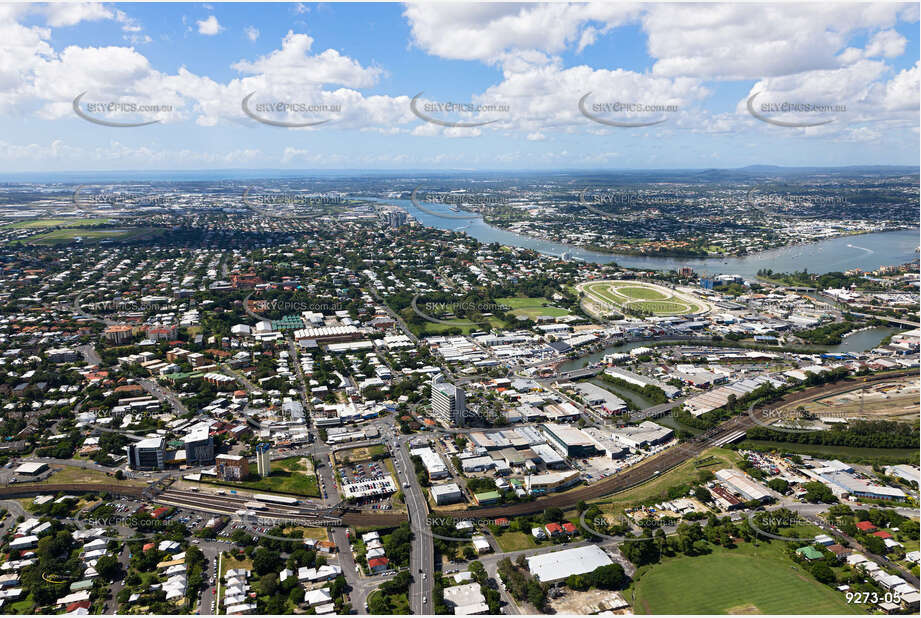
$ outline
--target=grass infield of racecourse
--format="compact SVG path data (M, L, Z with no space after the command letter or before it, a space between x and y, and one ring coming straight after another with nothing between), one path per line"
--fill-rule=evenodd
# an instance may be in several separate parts
M579 286L589 299L605 304L614 306L622 310L630 307L651 312L656 315L680 315L701 313L709 309L708 305L690 294L672 290L663 286L635 281L596 281Z

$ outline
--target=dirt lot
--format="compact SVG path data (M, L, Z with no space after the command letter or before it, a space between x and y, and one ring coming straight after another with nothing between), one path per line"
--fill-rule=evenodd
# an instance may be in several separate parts
M819 399L804 405L807 410L819 416L833 412L837 415L848 415L896 419L902 417L917 418L919 410L918 401L921 390L921 380L917 376L870 384L863 391L863 409L861 413L861 391L859 387L847 392Z
M591 590L582 592L567 590L566 594L558 598L550 600L550 605L556 614L581 615L595 614L605 610L620 606L625 602L622 593L602 590ZM615 614L629 614L629 606L614 611Z

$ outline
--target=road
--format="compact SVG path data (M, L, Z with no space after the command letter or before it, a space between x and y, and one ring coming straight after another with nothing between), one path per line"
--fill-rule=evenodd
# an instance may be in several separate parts
M413 472L414 468L409 455L406 438L397 439L398 447L393 450L396 459L400 464L397 470L398 481L403 485L404 501L408 509L413 538L410 562L413 578L409 592L410 610L416 614L433 614L432 587L432 576L435 572L433 540L426 525L428 516L427 505L422 488L417 483ZM423 573L427 578L422 578Z
M92 365L101 366L102 360L96 351L94 346L91 344L87 344L76 347L76 350L82 354L86 363Z
M138 379L138 383L149 393L161 401L168 401L176 414L183 415L188 414L188 410L182 402L170 391L160 386L151 380L147 379Z

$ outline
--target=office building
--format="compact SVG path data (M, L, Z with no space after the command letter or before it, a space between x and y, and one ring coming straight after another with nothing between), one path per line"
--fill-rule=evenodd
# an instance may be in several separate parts
M128 451L129 465L132 469L151 470L160 470L164 468L164 452L165 440L161 437L156 438L147 438L128 446Z
M237 455L232 455L222 454L215 457L217 477L221 480L230 481L242 481L247 479L249 475L249 462L245 457Z
M446 382L442 374L438 374L432 378L431 387L431 398L432 412L436 419L450 425L463 426L465 421L466 407L464 390Z
M209 433L207 425L196 427L188 434L184 438L184 443L186 459L186 464L192 466L210 465L215 461L213 437Z

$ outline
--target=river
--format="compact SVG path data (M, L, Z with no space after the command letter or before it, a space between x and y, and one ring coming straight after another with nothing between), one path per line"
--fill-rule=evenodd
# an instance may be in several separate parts
M427 202L422 206L431 212L456 217L469 214L471 219L444 218L420 211L410 200L397 199L373 200L400 206L425 226L446 230L463 232L484 243L497 242L504 245L528 248L547 255L560 256L565 252L575 258L602 264L614 262L623 267L657 270L676 270L685 266L711 274L737 274L753 280L758 270L767 268L777 272L791 272L806 269L810 272L822 273L859 268L871 270L884 265L896 265L911 261L917 257L915 250L919 245L919 231L915 229L875 233L822 240L818 242L775 249L744 257L720 258L698 258L652 257L604 254L577 247L539 239L495 228L487 224L475 213L451 210L446 206Z

